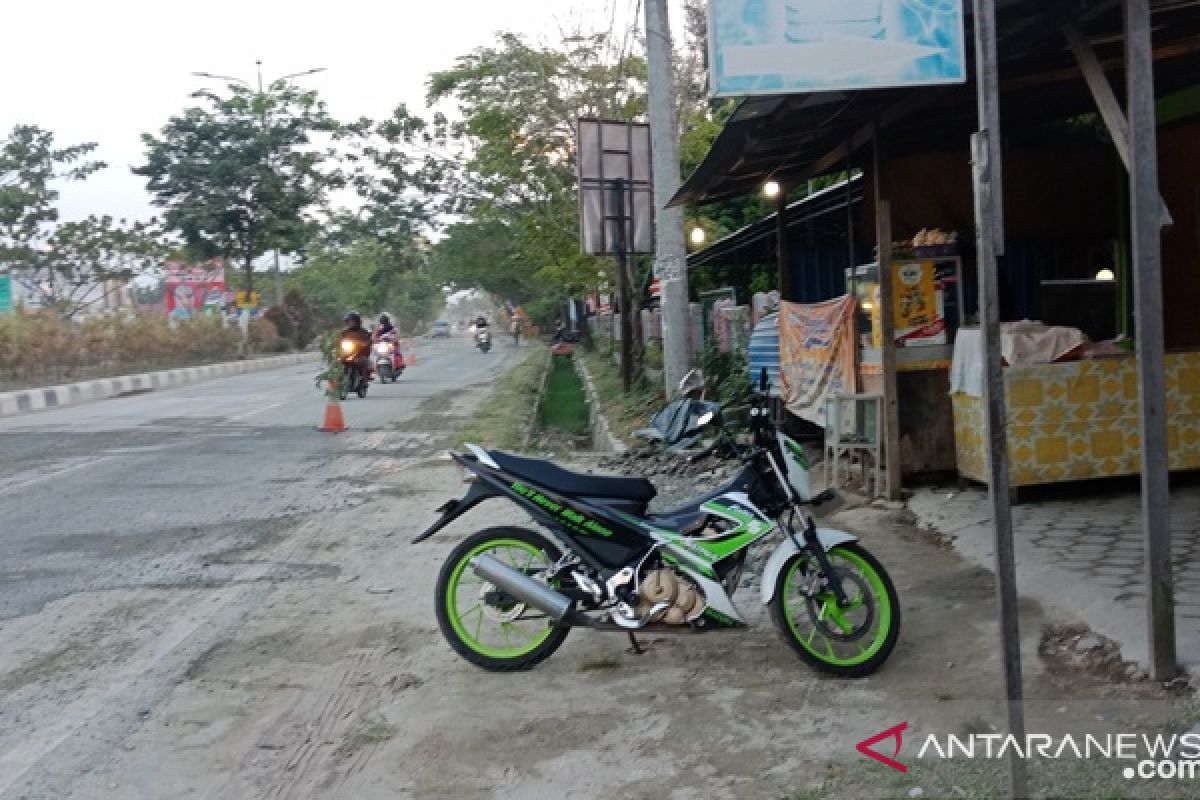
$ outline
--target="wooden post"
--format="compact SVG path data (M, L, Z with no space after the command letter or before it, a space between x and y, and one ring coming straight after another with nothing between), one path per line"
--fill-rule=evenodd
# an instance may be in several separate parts
M882 167L884 158L877 128L874 137L874 168L877 258L879 274L880 341L883 388L886 497L895 502L901 499L902 471L899 442L898 382L897 377L891 247L892 236L890 202L882 197L883 189Z
M787 202L787 192L785 186L780 182L776 203L777 228L776 232L777 252L778 283L781 299L785 301L795 301L793 290L790 260L790 251L788 240L786 220Z
M1114 146L1126 169L1131 170L1129 145L1129 126L1125 115L1105 74L1104 70L1088 40L1074 23L1069 23L1063 27L1064 35L1087 84ZM1159 197L1159 202L1163 225L1173 224L1165 202Z
M1023 692L1013 534L1011 514L1004 385L999 327L998 279L989 205L995 201L990 182L992 169L986 131L974 134L971 141L977 227L977 264L980 322L985 374L985 424L988 452L989 501L992 515L997 601L1009 731L1019 741L1024 741ZM1011 797L1024 797L1026 793L1025 763L1011 751L1008 756Z
M617 286L621 316L620 325L621 368L623 391L629 393L632 386L632 371L633 367L632 348L632 317L628 264L628 241L625 197L626 185L624 180L617 178L612 183L612 190L617 223L615 247L617 258Z
M1018 604L1011 509L1004 384L999 325L1000 321L997 258L1004 246L1002 171L995 8L995 0L973 0L979 125L982 130L971 137L975 204L979 308L985 379L985 425L987 434L989 495L992 517L999 626L1007 710L1008 733L1019 741L1025 740ZM1026 763L1016 752L1008 751L1009 797L1027 797Z
M1131 217L1135 314L1135 332L1140 410L1141 481L1150 672L1154 680L1169 680L1177 675L1173 587L1169 517L1169 498L1161 256L1161 202L1158 188L1155 102L1149 0L1124 0L1130 165Z

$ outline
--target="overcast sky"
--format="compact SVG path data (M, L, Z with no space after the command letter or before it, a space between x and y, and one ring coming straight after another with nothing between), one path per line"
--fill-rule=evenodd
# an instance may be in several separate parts
M497 30L513 30L551 41L561 26L586 19L590 28L607 30L615 14L618 30L641 4L635 0L205 0L190 3L171 0L44 0L33 2L3 2L3 41L0 47L0 132L7 133L16 123L35 124L53 131L59 145L93 140L99 144L96 156L111 165L84 183L63 185L60 204L65 220L101 213L140 219L154 214L141 179L130 174L129 167L142 161L141 132L158 131L168 117L186 107L189 92L214 82L192 77L191 72L204 71L255 80L255 59L262 59L265 80L314 67L327 67L326 72L300 79L301 85L319 90L334 116L345 119L386 116L401 100L417 111L424 108L424 85L429 72L450 67L456 57L490 41ZM673 9L672 25L676 36L682 35L681 21Z

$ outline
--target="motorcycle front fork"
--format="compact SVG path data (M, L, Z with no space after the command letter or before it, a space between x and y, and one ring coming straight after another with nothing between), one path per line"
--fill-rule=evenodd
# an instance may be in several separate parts
M826 552L819 539L815 522L811 516L804 515L804 528L803 533L804 543L816 562L821 572L824 576L839 608L844 608L848 603L844 588L839 577L834 570ZM789 534L793 536L794 542L794 533L789 525Z

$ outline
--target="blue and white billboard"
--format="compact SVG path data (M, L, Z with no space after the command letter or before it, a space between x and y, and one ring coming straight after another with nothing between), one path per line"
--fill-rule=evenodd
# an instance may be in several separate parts
M737 96L960 83L966 80L962 0L709 0L710 89L715 96Z

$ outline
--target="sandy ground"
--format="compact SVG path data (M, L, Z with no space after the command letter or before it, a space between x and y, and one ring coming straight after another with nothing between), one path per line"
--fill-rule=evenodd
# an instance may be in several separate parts
M519 520L496 505L425 545L410 546L407 540L432 507L455 489L451 470L419 463L397 474L385 499L334 515L317 515L257 556L327 564L338 576L280 583L262 594L241 620L209 643L180 654L182 672L108 688L128 700L119 726L106 739L81 741L59 771L26 788L27 797L226 797L468 798L782 797L822 782L829 762L860 763L852 744L902 720L916 731L952 732L1001 723L989 577L876 510L844 514L892 568L904 602L905 634L886 669L868 680L847 682L816 677L797 662L768 626L754 593L740 592L739 605L759 627L745 633L655 638L644 656L631 655L622 637L575 631L557 654L531 673L492 675L461 662L442 641L432 617L432 592L437 566L452 545L477 525ZM1033 651L1045 617L1037 607L1025 604L1030 728L1052 732L1129 729L1171 720L1177 705L1149 686L1119 687L1043 671ZM123 639L168 640L205 612L201 596L162 606L151 598L112 598L111 605L55 603L54 613L94 619L94 637L34 660L23 674L39 688L79 705L71 687L99 661L122 658ZM11 671L5 670L5 691L19 690Z
M524 522L517 510L492 500L422 546L408 543L443 501L462 492L457 475L438 454L447 416L466 413L466 405L449 403L433 433L429 414L385 430L344 434L328 467L356 501L290 518L273 533L222 554L230 573L207 586L168 590L151 586L72 594L3 624L0 675L0 798L95 798L792 798L821 788L832 770L854 770L865 776L853 796L873 796L873 770L888 771L855 752L854 743L904 720L913 737L1003 727L991 577L909 525L904 512L870 507L843 512L830 522L857 532L891 570L905 615L900 643L887 666L873 677L851 682L821 678L802 666L772 630L753 584L735 598L754 627L742 633L648 637L646 655L630 654L624 636L575 630L555 655L531 672L491 675L456 657L437 631L432 598L438 566L457 541L483 526ZM1049 733L1141 730L1179 722L1182 700L1152 685L1113 683L1043 663L1037 653L1044 625L1070 619L1022 601L1028 727ZM285 581L270 578L281 564L294 570ZM878 792L895 784L881 772Z

